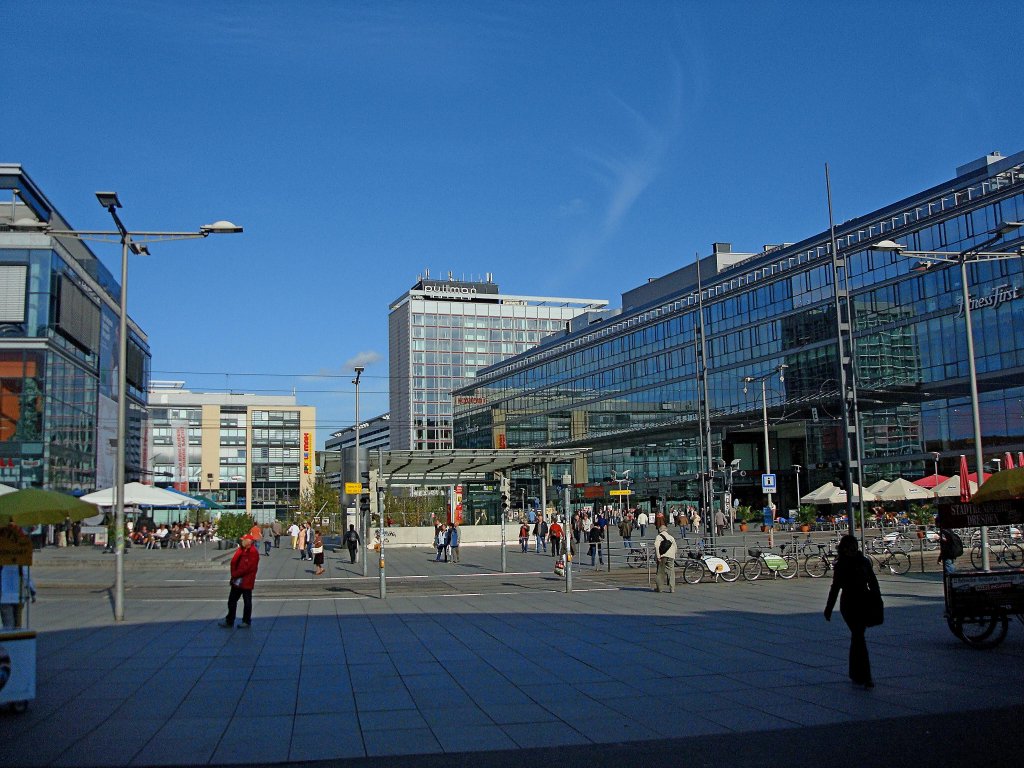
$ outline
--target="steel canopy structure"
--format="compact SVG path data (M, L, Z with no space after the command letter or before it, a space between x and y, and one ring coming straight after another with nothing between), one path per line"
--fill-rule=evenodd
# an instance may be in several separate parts
M586 448L556 449L531 448L490 450L476 449L453 449L369 452L367 465L371 471L378 470L389 485L432 485L471 481L486 481L495 473L506 474L516 469L540 468L548 465L568 463L585 456L592 449Z

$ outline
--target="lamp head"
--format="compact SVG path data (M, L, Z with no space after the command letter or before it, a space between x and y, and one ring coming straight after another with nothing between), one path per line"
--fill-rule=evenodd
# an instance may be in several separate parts
M890 239L886 239L878 242L870 247L874 250L885 252L899 252L906 249L907 247Z
M205 235L212 234L239 233L243 233L243 227L236 225L228 220L220 220L210 224L204 225L200 227L200 232Z
M785 377L785 369L789 368L788 364L781 364L778 366L779 374L779 381L784 383Z
M138 255L144 255L146 256L151 255L147 245L143 243L138 243L133 241L129 243L129 248L133 254Z
M1024 222L1012 221L1005 221L998 226L994 233L1003 236L1011 233L1024 226Z
M122 207L116 192L96 192L95 195L102 207L109 210Z

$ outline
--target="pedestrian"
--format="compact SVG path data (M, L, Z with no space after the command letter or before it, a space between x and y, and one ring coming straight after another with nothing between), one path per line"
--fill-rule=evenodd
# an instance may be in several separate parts
M314 531L311 524L308 520L305 524L305 534L306 558L312 560L313 556L312 550L314 535Z
M280 522L275 519L271 524L271 529L273 536L274 548L280 548L280 542L282 534L282 527Z
M865 632L868 624L880 623L880 616L878 621L873 621L870 615L873 603L880 604L880 589L871 563L858 549L858 543L855 536L848 534L842 536L837 547L838 556L835 563L832 583L824 612L825 621L830 621L837 597L839 597L840 611L851 633L848 670L850 681L869 690L874 687L866 643Z
M677 547L675 539L671 535L666 525L662 525L658 529L654 544L658 562L655 585L655 591L659 592L663 591L662 585L665 584L665 591L672 593L675 589L675 575L674 570Z
M306 552L306 530L305 526L301 526L298 531L296 540L297 542L297 548L300 553L300 561L303 561L307 559Z
M700 511L695 510L690 519L691 529L697 539L700 537L700 526L702 521L702 517L699 512Z
M273 534L270 525L263 527L262 532L262 541L264 548L264 556L270 556L270 551L273 541Z
M563 529L557 517L553 521L549 528L549 536L551 543L553 556L557 558L561 555L561 548L563 536Z
M525 521L521 523L519 531L519 541L522 553L526 553L528 549L530 530L528 525Z
M23 628L23 605L29 597L33 603L36 598L36 591L29 570L21 565L0 566L0 623L4 629L14 629Z
M345 533L344 540L350 556L351 563L355 564L357 555L357 549L361 543L359 535L355 528L354 524L350 524L349 530Z
M314 531L313 544L311 551L313 555L313 561L315 568L314 575L322 575L325 571L323 566L325 557L324 548L322 537L319 528Z
M536 553L540 553L543 546L544 553L548 552L546 539L548 532L548 526L543 513L539 513L533 528L533 533L535 537L536 545Z
M450 548L453 563L459 563L459 557L460 533L457 524L453 523L450 529Z
M591 565L596 567L595 559L599 558L602 565L604 564L603 560L602 543L602 528L598 525L592 523L588 535L588 540L589 548L588 553L591 559Z
M237 604L240 597L243 601L243 613L240 627L247 628L251 626L252 610L252 594L259 565L260 554L253 544L257 540L250 534L246 534L232 557L230 565L230 589L227 615L219 625L224 628L234 628Z
M298 536L300 532L300 528L294 520L287 530L290 537L292 550L296 550L298 547Z
M254 523L248 534L254 538L254 542L260 542L263 537L263 528L258 523ZM168 543L171 539L171 534L169 530L168 535ZM259 548L259 544L257 543L254 545L258 552Z
M452 524L450 523L445 525L444 536L444 544L443 548L444 554L444 562L449 562L451 558L451 540Z
M715 523L717 536L721 537L723 534L728 521L726 516L723 510L720 507L715 514Z
M944 574L951 574L956 571L955 560L964 553L963 543L958 534L947 528L939 528L939 554L938 561L943 567Z
M623 541L624 548L628 549L632 547L632 533L634 528L632 519L627 515L619 525L619 531Z
M641 538L644 538L646 526L648 525L648 516L646 512L642 511L637 515L636 522L639 529Z
M440 562L441 558L444 553L445 545L445 532L444 525L438 523L435 529L435 534L434 543L436 551L435 562Z

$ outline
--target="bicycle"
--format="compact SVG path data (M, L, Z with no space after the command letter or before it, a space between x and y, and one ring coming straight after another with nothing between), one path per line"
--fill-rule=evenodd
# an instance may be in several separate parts
M685 554L677 555L676 565L683 568L683 580L690 584L698 584L707 573L716 581L720 578L727 582L733 582L737 580L740 574L740 565L737 560L726 557L720 557L706 551L702 540L698 545L696 550L688 550ZM723 556L727 553L727 549L722 549Z
M797 575L798 563L795 555L781 555L771 552L767 552L759 548L752 548L747 550L750 558L743 563L741 572L745 580L753 581L759 578L767 570L772 574L772 578L779 576L784 579L791 579ZM787 545L782 545L783 553Z
M833 569L833 564L836 558L836 554L831 541L827 544L816 544L818 552L813 554L810 553L806 554L803 564L804 571L810 578L820 578Z
M901 551L908 554L912 548L910 540L904 533L898 531L874 538L866 543L872 553L881 554L887 549Z
M998 540L989 546L990 557L994 558L997 564L1001 564L1008 568L1020 568L1024 563L1024 548L1017 544L1009 543L1004 540ZM972 567L976 570L982 570L982 553L980 543L971 549L970 559Z
M646 543L638 543L629 547L625 556L625 561L628 567L635 568L657 567L657 559L654 554L653 548L649 547Z
M880 572L886 567L893 575L902 575L907 573L911 566L910 556L905 552L887 547L884 548L884 557L879 557L872 553L866 553L866 556L871 560L873 567Z

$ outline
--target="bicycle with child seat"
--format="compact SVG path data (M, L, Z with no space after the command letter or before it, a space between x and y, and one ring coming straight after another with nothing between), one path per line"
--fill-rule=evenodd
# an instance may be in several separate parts
M798 562L795 555L777 554L758 547L748 549L749 559L744 562L740 570L745 580L754 581L766 574L771 574L772 578L780 577L784 579L791 579L797 575L798 567ZM786 545L782 545L781 551L784 553Z
M893 575L904 575L910 570L911 562L909 555L901 550L885 547L881 554L873 553L865 553L871 562L874 568L880 572L884 569L888 569Z
M682 568L684 582L691 584L698 584L706 575L711 576L713 581L722 580L728 582L734 582L739 578L741 570L740 563L736 560L726 556L728 549L721 549L722 557L707 549L703 540L699 540L696 549L677 550L676 566Z

